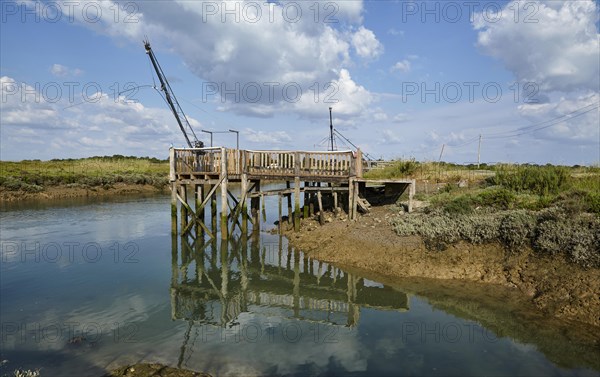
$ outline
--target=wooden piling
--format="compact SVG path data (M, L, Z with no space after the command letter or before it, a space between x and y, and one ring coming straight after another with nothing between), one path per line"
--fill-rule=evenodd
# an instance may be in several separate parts
M171 231L172 235L176 235L177 233L177 185L175 181L171 182Z
M181 205L180 208L180 220L182 232L187 227L188 217L188 213L187 209L185 205ZM179 196L180 196L182 200L187 202L187 185L183 184L179 186L180 193Z
M293 219L292 202L292 196L288 192L287 197L288 217L288 224L292 224ZM286 188L288 189L292 188L291 187L290 181L286 181Z
M352 213L354 206L353 207L354 191L354 181L351 177L349 180L348 189L348 220L352 220L354 218L353 211Z
M282 194L279 194L278 197L278 233L281 234L282 232Z
M322 202L322 196L321 191L317 191L317 196L319 211L319 221L320 225L323 225L324 223L324 214Z
M221 185L220 189L221 195L221 238L225 241L228 237L228 200L227 193L228 183L227 160L227 154L225 148L221 148Z
M247 234L248 230L248 221L247 202L246 198L248 193L248 179L246 169L246 154L242 152L241 156L242 160L241 170L242 168L241 177L241 198L242 202L240 203L241 207L242 215L242 221L241 228L242 234Z
M300 179L299 177L295 177L294 194L295 199L294 222L294 227L295 231L299 231L300 229Z
M359 195L359 182L354 180L353 185L354 185L353 192L353 196L354 196L352 200L353 205L352 212L352 220L357 220L357 210Z
M211 196L211 226L212 230L216 235L217 223L217 199L216 192L215 190ZM211 191L213 190L215 185L211 185Z
M195 211L197 220L196 221L196 235L197 237L204 234L203 230L199 222L200 221L204 221L204 212L202 208L201 210L203 199L203 185L194 185L195 201Z
M260 196L253 196L251 199L251 209L253 221L253 231L259 231L260 227ZM255 180L254 188L255 192L260 192L260 180L256 181Z
M304 184L305 191L304 194L303 214L303 218L306 219L309 217L309 210L308 206L309 198L309 194L306 190L310 183L305 181Z

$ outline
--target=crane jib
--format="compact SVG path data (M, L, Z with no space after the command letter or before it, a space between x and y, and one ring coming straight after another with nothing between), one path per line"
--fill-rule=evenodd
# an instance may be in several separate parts
M188 146L191 148L204 148L204 143L198 139L186 116L178 102L156 58L151 48L149 41L145 40L144 43L146 53L149 57L152 65L156 73L160 83L160 88L164 95L166 101L177 122L179 127L185 138Z

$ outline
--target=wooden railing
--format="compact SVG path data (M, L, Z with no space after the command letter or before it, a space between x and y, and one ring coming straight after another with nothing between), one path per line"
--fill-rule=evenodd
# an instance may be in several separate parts
M341 177L362 176L362 163L357 165L356 161L361 161L362 155L359 150L355 153L351 151L317 152L295 151L261 151L241 150L222 148L191 148L179 149L171 148L170 155L171 173L169 177L173 180L182 175L220 175L224 167L229 175L235 175L246 174L250 176L279 177L301 177L305 178L316 177ZM224 165L222 159L223 155L226 159Z

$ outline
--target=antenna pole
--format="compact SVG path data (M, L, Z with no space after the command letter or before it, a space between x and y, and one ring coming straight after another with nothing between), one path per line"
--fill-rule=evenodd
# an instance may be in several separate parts
M330 123L330 137L331 147L331 151L334 151L334 137L333 133L332 114L332 107L329 107Z
M478 148L477 165L478 170L480 167L480 156L481 144L482 136L480 133L479 138Z

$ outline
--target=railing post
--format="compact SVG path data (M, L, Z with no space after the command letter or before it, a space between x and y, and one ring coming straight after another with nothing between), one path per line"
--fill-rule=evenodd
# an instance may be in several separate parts
M363 169L362 156L362 151L358 147L356 154L356 174L357 178L362 178Z

